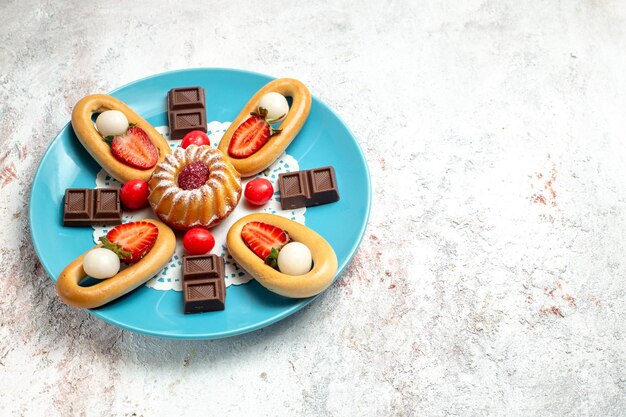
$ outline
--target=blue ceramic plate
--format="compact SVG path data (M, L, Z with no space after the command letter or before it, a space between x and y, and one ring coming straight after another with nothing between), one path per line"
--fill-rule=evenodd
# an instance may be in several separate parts
M269 292L255 281L242 285L228 287L225 311L191 315L182 314L182 294L175 291L157 291L144 286L103 307L88 312L110 323L129 330L160 337L188 339L210 339L232 336L265 327L292 314L315 299L288 299ZM286 152L299 160L300 170L330 165L335 167L341 200L331 204L306 209L306 225L321 234L335 250L339 263L339 276L354 254L363 236L369 213L371 196L370 181L366 161L354 137L348 128L331 109L314 97L310 114L306 124ZM100 168L78 141L69 122L52 143L42 159L33 183L30 202L30 226L35 249L47 273L55 280L67 264L93 246L91 227L68 228L62 226L62 201L65 189L72 187L93 188ZM207 98L207 114L210 120L231 121L254 93L273 78L262 74L226 69L207 69L201 68L164 73L136 81L110 93L125 102L154 126L167 125L165 96L170 88L197 85L205 87Z

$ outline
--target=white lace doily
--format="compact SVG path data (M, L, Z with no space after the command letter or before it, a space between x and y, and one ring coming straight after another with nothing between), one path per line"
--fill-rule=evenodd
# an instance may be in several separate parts
M291 210L282 210L279 201L278 185L277 184L278 174L298 170L299 166L296 159L285 153L267 170L255 177L242 180L242 189L252 178L265 177L273 184L275 192L271 200L265 205L260 208L255 208L247 204L242 196L240 202L233 212L219 225L210 229L215 239L215 246L211 253L223 256L225 261L225 286L245 284L253 279L245 270L236 264L226 249L226 234L233 223L244 216L256 212L266 212L276 214L304 224L306 208ZM182 242L182 234L178 233L175 253L164 269L145 284L151 288L164 291L171 290L182 291L182 257L184 253ZM215 121L207 123L207 133L213 146L217 146L221 138L230 125L230 121L225 123ZM149 207L141 210L123 212L122 223L135 221L146 218L157 218L152 209ZM102 169L96 176L96 187L120 188L121 184L110 176ZM99 243L99 237L106 235L112 226L99 227L93 225L93 239L95 243ZM172 149L180 145L181 140L169 141L169 130L167 126L155 127L168 141Z

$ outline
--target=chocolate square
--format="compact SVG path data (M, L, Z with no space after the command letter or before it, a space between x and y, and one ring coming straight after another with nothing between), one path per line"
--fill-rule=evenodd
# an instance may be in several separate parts
M203 255L187 256L183 257L183 274L185 279L210 278L219 278L224 276L224 260L220 256L208 254L210 255Z
M336 182L335 173L332 166L309 170L309 180L311 195L309 206L312 206L339 201L339 196Z
M283 210L304 207L309 199L308 192L308 183L306 173L305 171L295 171L297 172L279 174L279 187L281 198L281 205Z
M203 88L199 87L187 87L183 88L175 88L169 91L168 96L168 110L175 110L199 108L205 108L205 92Z
M183 286L185 303L184 304L184 313L187 314L224 310L225 306L225 284L223 279L198 279L185 282Z
M117 220L121 221L121 210L119 193L119 189L95 189L95 201L94 214L93 216L94 220L109 220L113 221Z
M93 189L66 189L64 204L64 225L76 225L87 224L91 218L91 214L92 210L91 206L93 201L92 196Z
M182 139L186 134L194 130L199 130L206 133L207 131L207 127L206 114L204 109L185 109L187 110L170 111L168 115L169 116L170 138L174 140Z

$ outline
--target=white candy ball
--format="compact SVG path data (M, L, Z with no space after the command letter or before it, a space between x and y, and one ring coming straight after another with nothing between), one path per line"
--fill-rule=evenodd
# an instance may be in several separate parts
M98 279L104 279L113 277L120 271L120 259L113 251L103 248L97 248L88 252L83 259L83 269L88 276Z
M124 134L127 130L129 126L128 119L123 112L115 110L108 110L99 114L96 120L96 126L99 133L104 137Z
M289 110L289 106L287 100L284 96L279 93L271 92L263 96L259 102L259 107L262 107L268 110L267 119L276 119L276 122L285 118Z
M306 274L311 270L312 262L312 256L308 247L300 242L292 242L287 244L280 250L277 261L280 272L289 275L297 276Z

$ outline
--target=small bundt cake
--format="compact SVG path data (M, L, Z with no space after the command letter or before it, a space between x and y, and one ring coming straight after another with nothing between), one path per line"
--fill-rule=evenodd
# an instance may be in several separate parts
M185 230L195 227L203 227L207 228L217 225L231 213L238 203L242 192L240 175L218 149L207 145L199 146L191 145L185 149L178 148L163 161L157 165L148 183L150 188L149 201L151 206L160 219L175 229Z

